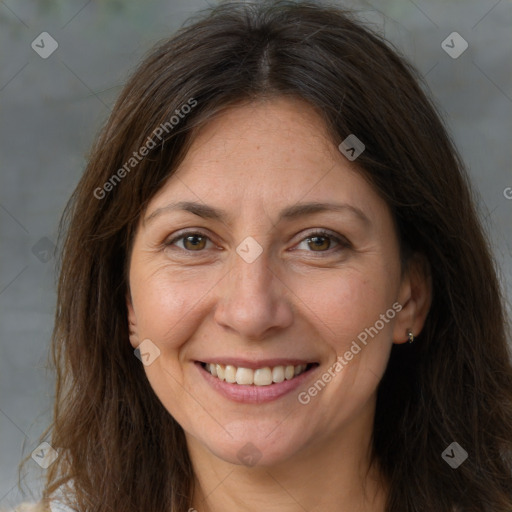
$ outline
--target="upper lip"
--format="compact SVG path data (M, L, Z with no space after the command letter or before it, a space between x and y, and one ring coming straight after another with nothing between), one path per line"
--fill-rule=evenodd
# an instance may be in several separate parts
M313 359L282 358L251 360L241 358L225 357L220 356L215 358L209 358L197 360L202 363L213 364L231 365L237 367L252 369L255 369L267 367L286 366L290 365L294 366L311 364L317 362Z

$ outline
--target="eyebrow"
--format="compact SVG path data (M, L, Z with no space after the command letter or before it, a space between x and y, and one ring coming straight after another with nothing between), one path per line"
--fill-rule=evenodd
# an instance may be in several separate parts
M295 204L284 209L279 213L278 222L283 221L290 221L305 216L323 212L335 211L338 212L347 212L352 214L367 225L371 224L369 219L362 210L352 205L345 203L308 202ZM187 211L202 218L210 219L222 222L229 222L232 218L224 209L218 209L208 205L190 201L180 201L157 209L144 219L144 225L161 215L173 211Z

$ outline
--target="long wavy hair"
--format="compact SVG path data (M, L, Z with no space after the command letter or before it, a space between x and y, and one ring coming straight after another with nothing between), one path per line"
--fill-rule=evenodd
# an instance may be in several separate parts
M359 169L388 204L395 219L403 255L422 254L431 266L433 301L423 330L414 344L394 345L386 371L379 385L372 443L372 461L377 461L390 485L386 512L511 512L512 506L512 370L503 297L488 242L484 234L464 167L417 72L379 35L364 27L353 14L324 2L261 2L221 3L201 13L150 52L126 84L91 151L87 167L64 213L56 318L50 359L56 373L56 396L53 421L47 432L60 456L48 469L43 502L72 484L71 503L77 511L114 512L186 512L191 505L194 477L182 429L157 398L130 344L126 304L128 258L137 222L153 195L169 180L189 149L195 130L221 111L242 102L282 96L300 98L314 107L325 122L335 145L354 133L367 147L358 159ZM452 469L443 459L441 453L455 440L469 455L459 469Z

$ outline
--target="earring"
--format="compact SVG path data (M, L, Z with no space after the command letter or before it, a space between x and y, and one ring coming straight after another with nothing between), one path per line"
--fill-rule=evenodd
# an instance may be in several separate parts
M413 342L415 338L412 331L409 329L407 334L408 336L408 341L409 343L413 343Z

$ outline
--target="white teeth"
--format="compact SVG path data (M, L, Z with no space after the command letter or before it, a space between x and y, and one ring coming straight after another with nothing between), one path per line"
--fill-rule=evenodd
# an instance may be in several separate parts
M249 385L253 384L253 374L254 372L250 369L240 367L240 368L237 369L236 374L236 383L239 384L245 385Z
M294 366L288 365L290 366L286 366L285 371L285 379L287 380L291 380L294 376Z
M236 382L236 376L237 368L231 365L227 365L226 364L224 377L227 383L232 383Z
M308 368L306 364L294 366L293 365L269 367L260 368L255 370L241 367L237 367L230 365L214 364L210 363L203 366L213 376L230 383L236 383L240 385L246 385L267 386L273 383L280 383L286 380L290 380L304 372Z
M263 368L254 370L254 384L258 386L264 386L272 384L272 370L268 367Z
M278 383L283 382L285 379L285 371L283 366L277 366L273 368L272 373L272 378L273 382Z

